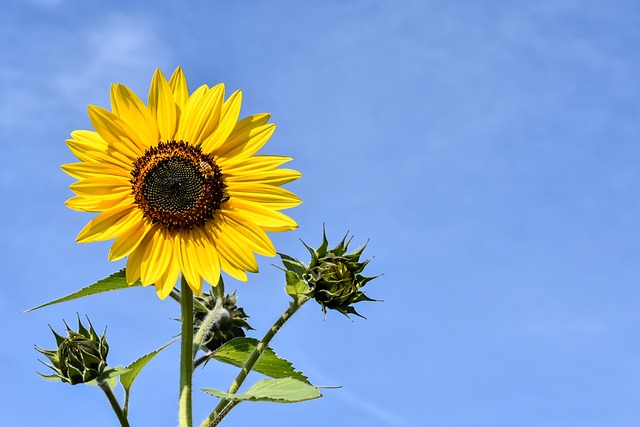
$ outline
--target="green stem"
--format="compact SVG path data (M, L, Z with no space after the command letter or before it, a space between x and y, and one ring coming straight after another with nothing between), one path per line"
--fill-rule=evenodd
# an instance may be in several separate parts
M122 427L130 427L126 414L124 413L111 388L106 382L100 382L99 385L104 392Z
M213 421L211 425L212 426L218 426L218 425L227 414L236 406L241 402L239 401L231 401L228 405L223 408Z
M207 315L199 326L194 338L193 344L194 350L194 356L200 347L212 324L219 323L223 310L223 298L217 298L214 308Z
M271 340L287 321L309 298L301 295L298 299L291 302L289 308L285 311L268 331L249 357L242 368L240 372L229 388L228 393L233 394L238 390ZM217 425L238 402L233 402L223 398L212 413L201 423L200 427L213 427Z
M181 278L181 321L182 325L181 336L180 384L179 409L179 427L192 427L193 423L192 418L192 385L193 363L193 294L183 275Z

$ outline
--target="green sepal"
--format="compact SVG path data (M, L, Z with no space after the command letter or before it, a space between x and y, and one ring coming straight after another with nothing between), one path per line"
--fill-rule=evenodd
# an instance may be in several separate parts
M294 403L323 397L317 388L308 384L292 378L271 379L264 379L257 382L252 386L243 394L232 394L213 389L205 388L201 390L206 393L222 399L233 401L265 401L279 403Z
M175 339L170 342L159 348L149 353L142 356L125 368L128 370L120 376L120 381L126 393L129 393L131 387L134 381L138 375L145 366L149 362L159 353L170 345L177 341L177 339Z
M222 275L220 275L218 283L216 286L212 286L212 291L211 291L214 296L216 300L224 300L225 295L225 291L223 278Z
M50 324L48 325L52 333L54 334L56 342L56 345L59 347L61 344L65 339L66 338L58 334L57 333L51 326ZM67 328L68 331L69 329L69 328L65 321L63 320L64 323Z
M49 375L45 375L38 372L36 373L43 379L48 381L57 382L62 382L62 378L60 376L53 374Z
M261 355L252 370L275 379L292 378L310 385L308 378L301 372L296 370L290 362L276 354L271 348L267 347ZM210 357L221 362L233 365L242 368L258 344L258 340L251 338L236 338L224 344L210 355Z
M125 269L122 269L108 277L100 280L95 283L84 288L76 292L52 301L40 305L24 311L25 313L39 309L48 306L81 298L92 295L136 286L141 286L141 282L138 281L132 285L129 285L126 280Z
M306 274L308 267L302 262L294 258L282 253L278 253L286 270L286 271L290 271L302 278Z

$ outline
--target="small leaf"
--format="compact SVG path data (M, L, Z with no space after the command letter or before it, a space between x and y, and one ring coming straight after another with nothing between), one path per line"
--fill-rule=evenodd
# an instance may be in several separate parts
M167 347L177 341L173 340L160 348L145 355L139 358L127 367L127 371L121 375L120 380L122 385L126 391L128 393L133 383L137 376L146 365L150 361L159 353Z
M285 273L286 282L285 289L286 293L291 296L296 301L300 295L308 295L310 292L310 287L293 272L288 270Z
M320 398L322 395L317 388L303 382L290 378L283 378L271 380L265 379L257 382L243 394L231 394L213 389L201 389L205 392L216 397L233 401L266 401L280 403L293 403Z
M45 303L33 308L23 311L25 313L39 309L48 306L88 296L100 293L141 285L140 281L137 281L134 285L129 285L126 280L125 273L125 269L123 269L101 280L78 291L61 298Z
M278 379L285 378L293 378L308 384L310 383L307 377L303 374L295 369L290 362L276 355L274 351L270 348L266 348L254 366L253 370L269 377ZM235 338L225 344L214 352L211 357L221 362L233 365L239 367L243 366L259 342L252 338Z

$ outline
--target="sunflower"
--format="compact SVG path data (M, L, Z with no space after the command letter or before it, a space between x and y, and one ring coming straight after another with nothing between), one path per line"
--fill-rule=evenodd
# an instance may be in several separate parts
M300 198L280 186L301 177L298 171L278 167L292 158L279 156L254 155L274 133L275 124L267 124L270 114L257 114L238 120L241 104L241 91L236 91L225 101L225 88L222 83L212 87L202 85L190 95L182 68L177 68L168 82L160 70L156 70L150 88L147 107L126 85L118 84L111 85L111 111L92 105L88 107L89 117L95 131L81 130L73 131L67 145L80 162L63 165L61 169L77 180L69 187L76 195L66 202L67 207L79 211L100 213L83 228L76 239L81 243L115 239L108 256L111 262L127 257L126 278L130 285L139 280L145 286L154 284L160 298L167 298L181 273L196 295L201 293L203 279L215 287L222 271L241 281L247 281L247 272L258 272L258 267L254 253L272 257L277 253L265 232L289 231L297 227L296 222L279 211L301 204Z

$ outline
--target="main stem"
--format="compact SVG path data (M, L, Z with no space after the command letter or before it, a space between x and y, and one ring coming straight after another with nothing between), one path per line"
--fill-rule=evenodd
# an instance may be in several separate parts
M179 408L179 427L192 427L193 423L192 418L192 386L193 364L193 294L191 289L183 276L181 278L181 295L180 299L181 305L181 322L182 326L181 333L180 385Z
M121 427L130 427L127 417L123 411L112 390L110 386L105 382L99 382L99 387L103 390L117 417L120 423Z
M240 387L265 349L266 349L270 341L286 322L308 299L305 295L290 303L289 307L274 324L256 347L249 357L238 375L231 385L228 391L229 395L235 393ZM237 403L223 398L212 413L201 423L200 427L210 427L217 426L222 419Z

